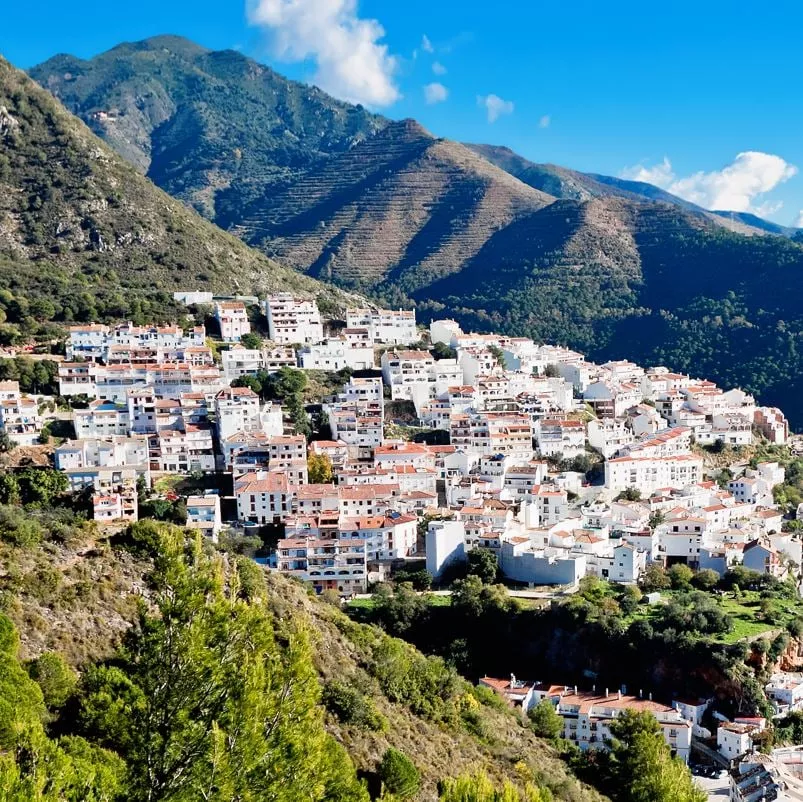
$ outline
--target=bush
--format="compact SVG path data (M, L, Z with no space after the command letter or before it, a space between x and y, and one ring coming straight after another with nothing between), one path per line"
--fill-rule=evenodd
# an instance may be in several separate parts
M378 769L378 775L382 784L383 793L390 794L401 799L407 799L416 795L420 789L421 781L420 773L412 761L403 753L390 747L384 754Z
M691 581L693 585L701 590L710 591L718 584L720 578L716 571L709 569L704 569L695 573Z
M335 716L343 723L365 728L376 731L384 729L386 723L384 717L377 711L372 702L353 686L343 682L333 680L326 683L323 690L322 701L327 710Z
M28 673L33 680L37 682L42 692L45 703L49 708L57 708L62 706L72 694L76 687L77 677L74 671L66 662L60 654L53 652L46 652L36 659L29 662L27 666Z
M672 566L667 573L672 589L677 590L685 590L689 588L694 575L694 573L691 568L684 564L679 563Z

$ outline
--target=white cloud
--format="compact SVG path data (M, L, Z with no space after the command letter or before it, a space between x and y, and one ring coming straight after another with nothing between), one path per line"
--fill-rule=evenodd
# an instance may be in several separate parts
M490 94L486 96L477 96L477 101L478 105L486 109L488 122L493 124L501 115L511 114L514 110L514 102L505 100L494 94Z
M539 128L545 129L549 127L551 123L551 119L550 115L543 115L539 120L538 124Z
M434 52L434 47L431 41L425 33L422 37L421 47L424 52L430 53Z
M317 67L313 82L332 94L348 101L377 107L390 105L401 97L394 79L398 60L389 53L387 45L379 43L386 32L376 19L363 19L358 16L357 0L247 0L248 22L268 30L276 58L288 61L313 60Z
M782 203L764 200L760 197L797 174L798 169L779 156L755 151L747 151L738 154L732 163L718 171L707 172L701 171L686 177L677 177L669 160L666 156L660 164L649 167L642 165L627 168L621 172L622 177L652 183L676 195L708 209L750 212L760 215L772 215L781 208Z
M797 218L794 224L795 227L799 228L803 228L803 211L802 209L799 213Z
M439 75L444 75L447 71L446 67L436 60L432 65L432 70L434 74Z
M665 157L660 164L650 167L646 167L642 164L628 167L621 171L620 177L630 180L648 183L667 189L673 181L675 177L669 158Z
M426 103L431 105L445 101L448 96L448 90L442 83L434 82L424 86L424 92Z

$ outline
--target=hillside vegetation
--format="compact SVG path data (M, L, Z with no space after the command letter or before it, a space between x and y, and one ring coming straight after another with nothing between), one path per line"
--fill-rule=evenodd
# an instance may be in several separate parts
M387 122L361 108L335 100L317 88L289 80L233 50L213 52L177 36L159 36L136 43L124 43L88 61L61 54L34 68L30 74L156 184L224 227L238 219L240 208L271 184L287 181L303 169L349 148L380 129Z
M481 771L499 787L504 781L541 790L531 800L581 802L603 798L571 777L553 745L539 739L496 696L471 687L441 660L427 657L376 628L351 622L336 606L310 596L300 584L277 575L267 576L248 559L209 551L171 527L142 521L115 547L97 539L91 524L62 520L54 537L46 527L28 531L16 507L1 507L9 535L1 536L0 637L5 665L25 666L40 686L26 685L16 667L12 684L0 682L0 710L11 692L31 703L17 708L15 724L37 754L57 756L64 767L80 753L85 761L68 769L80 779L83 796L71 789L60 795L23 796L31 787L47 785L48 762L33 774L0 750L0 777L26 799L203 799L230 800L235 788L261 799L274 788L278 799L297 799L292 788L305 789L304 799L365 800L378 794L384 755L400 753L414 763L418 778L417 799L436 799L439 781ZM250 724L274 719L274 728L266 741ZM240 744L215 753L225 736ZM168 721L159 718L167 708L174 711ZM88 764L95 783L85 777ZM210 701L198 707L205 692Z
M8 324L24 324L33 321L87 321L100 318L134 318L145 322L174 315L170 293L179 288L208 288L231 293L290 287L309 294L333 294L316 283L276 264L204 220L149 182L22 72L0 59L0 289L12 293L2 297Z

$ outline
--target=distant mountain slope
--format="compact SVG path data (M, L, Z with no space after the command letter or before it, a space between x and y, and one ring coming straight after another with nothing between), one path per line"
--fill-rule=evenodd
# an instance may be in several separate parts
M263 191L266 185L291 178L297 171L331 155L348 149L380 129L386 122L357 106L337 101L316 88L289 80L235 51L212 52L177 36L160 36L136 43L124 43L87 61L61 54L32 69L30 74L156 184L223 226L235 220L238 207Z
M118 316L130 315L134 301L160 292L163 296L180 287L210 287L228 291L253 291L259 288L294 287L311 293L326 292L319 284L277 264L205 221L140 175L22 72L0 59L0 286L29 297L46 296L56 319L86 318L115 310Z
M411 120L391 124L373 138L311 169L282 192L269 192L246 209L236 232L246 240L295 267L347 287L370 288L388 281L404 289L428 285L436 278L457 271L483 247L490 236L524 214L531 213L554 201L553 197L529 187L457 143L437 139Z
M637 201L653 201L667 203L704 215L725 228L742 234L775 234L792 237L796 229L778 225L752 214L724 211L710 211L648 183L599 174L579 172L555 165L534 163L506 147L471 143L468 147L529 185L560 198L580 200L586 200L596 197L617 197Z

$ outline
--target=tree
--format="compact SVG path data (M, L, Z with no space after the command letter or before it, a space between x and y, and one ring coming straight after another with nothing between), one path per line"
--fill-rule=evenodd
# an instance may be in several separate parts
M48 468L27 468L18 474L18 481L22 503L26 505L30 505L45 508L52 507L57 498L65 493L69 487L69 481L67 475L63 472Z
M544 376L550 378L559 378L560 374L559 365L552 363L545 365Z
M500 367L505 368L506 366L506 362L503 350L497 345L492 344L487 347L487 349L495 358L497 363Z
M654 716L648 712L637 712L625 710L609 725L613 737L609 758L608 771L613 781L613 788L604 790L620 802L705 802L707 796L694 782L686 765L678 758L673 758L669 748L664 740L661 728Z
M12 450L17 447L17 443L11 439L7 432L3 431L4 432L0 432L0 453L6 453Z
M695 573L692 582L693 585L701 590L710 591L718 584L720 578L718 573L711 569L704 569Z
M640 580L642 589L647 593L668 589L671 583L666 571L659 563L651 563L645 570Z
M407 799L416 795L420 788L421 780L420 773L413 762L403 753L391 747L386 750L379 765L377 772L382 785L383 792L400 799Z
M614 500L617 501L623 500L628 501L639 501L641 498L641 491L635 487L629 487L619 493Z
M232 380L231 385L233 387L246 387L248 388L258 395L261 395L263 390L263 384L256 376L250 375L243 375Z
M437 342L432 347L431 351L435 360L448 359L457 359L457 351L446 344L442 342Z
M528 711L528 716L531 722L532 729L537 736L554 741L558 739L562 736L564 727L563 720L557 713L553 704L548 698L542 698L535 707Z
M28 663L27 668L29 675L39 686L42 692L45 704L49 708L57 708L62 706L74 691L77 683L77 676L73 669L68 665L60 654L53 652L46 652Z
M43 726L46 711L41 688L27 674L18 660L19 639L9 619L0 614L0 798L13 802L107 802L128 797L124 780L125 766L118 756L74 736L53 740L48 737Z
M131 802L202 799L221 801L235 799L321 800L333 798L355 802L367 802L367 795L344 751L324 730L319 700L320 692L305 626L275 620L265 605L242 598L236 567L227 566L220 555L207 555L198 536L187 543L181 529L163 525L152 578L154 613L144 607L118 667L103 667L87 673L80 717L86 732L113 748L120 749L128 765Z
M477 576L484 585L492 584L496 581L499 569L497 555L489 549L479 548L474 548L469 551L467 555L467 561L468 565L467 572L469 576Z
M622 613L626 615L630 615L635 612L643 597L641 590L636 585L627 585L623 590L619 602Z
M308 480L310 484L332 484L334 477L331 459L325 454L320 454L310 453L307 459L308 473Z
M676 563L670 567L667 573L672 589L677 590L687 590L690 586L694 573L687 565L680 563Z
M242 335L240 339L240 343L244 348L252 350L258 350L262 348L262 338L256 332L249 332Z

